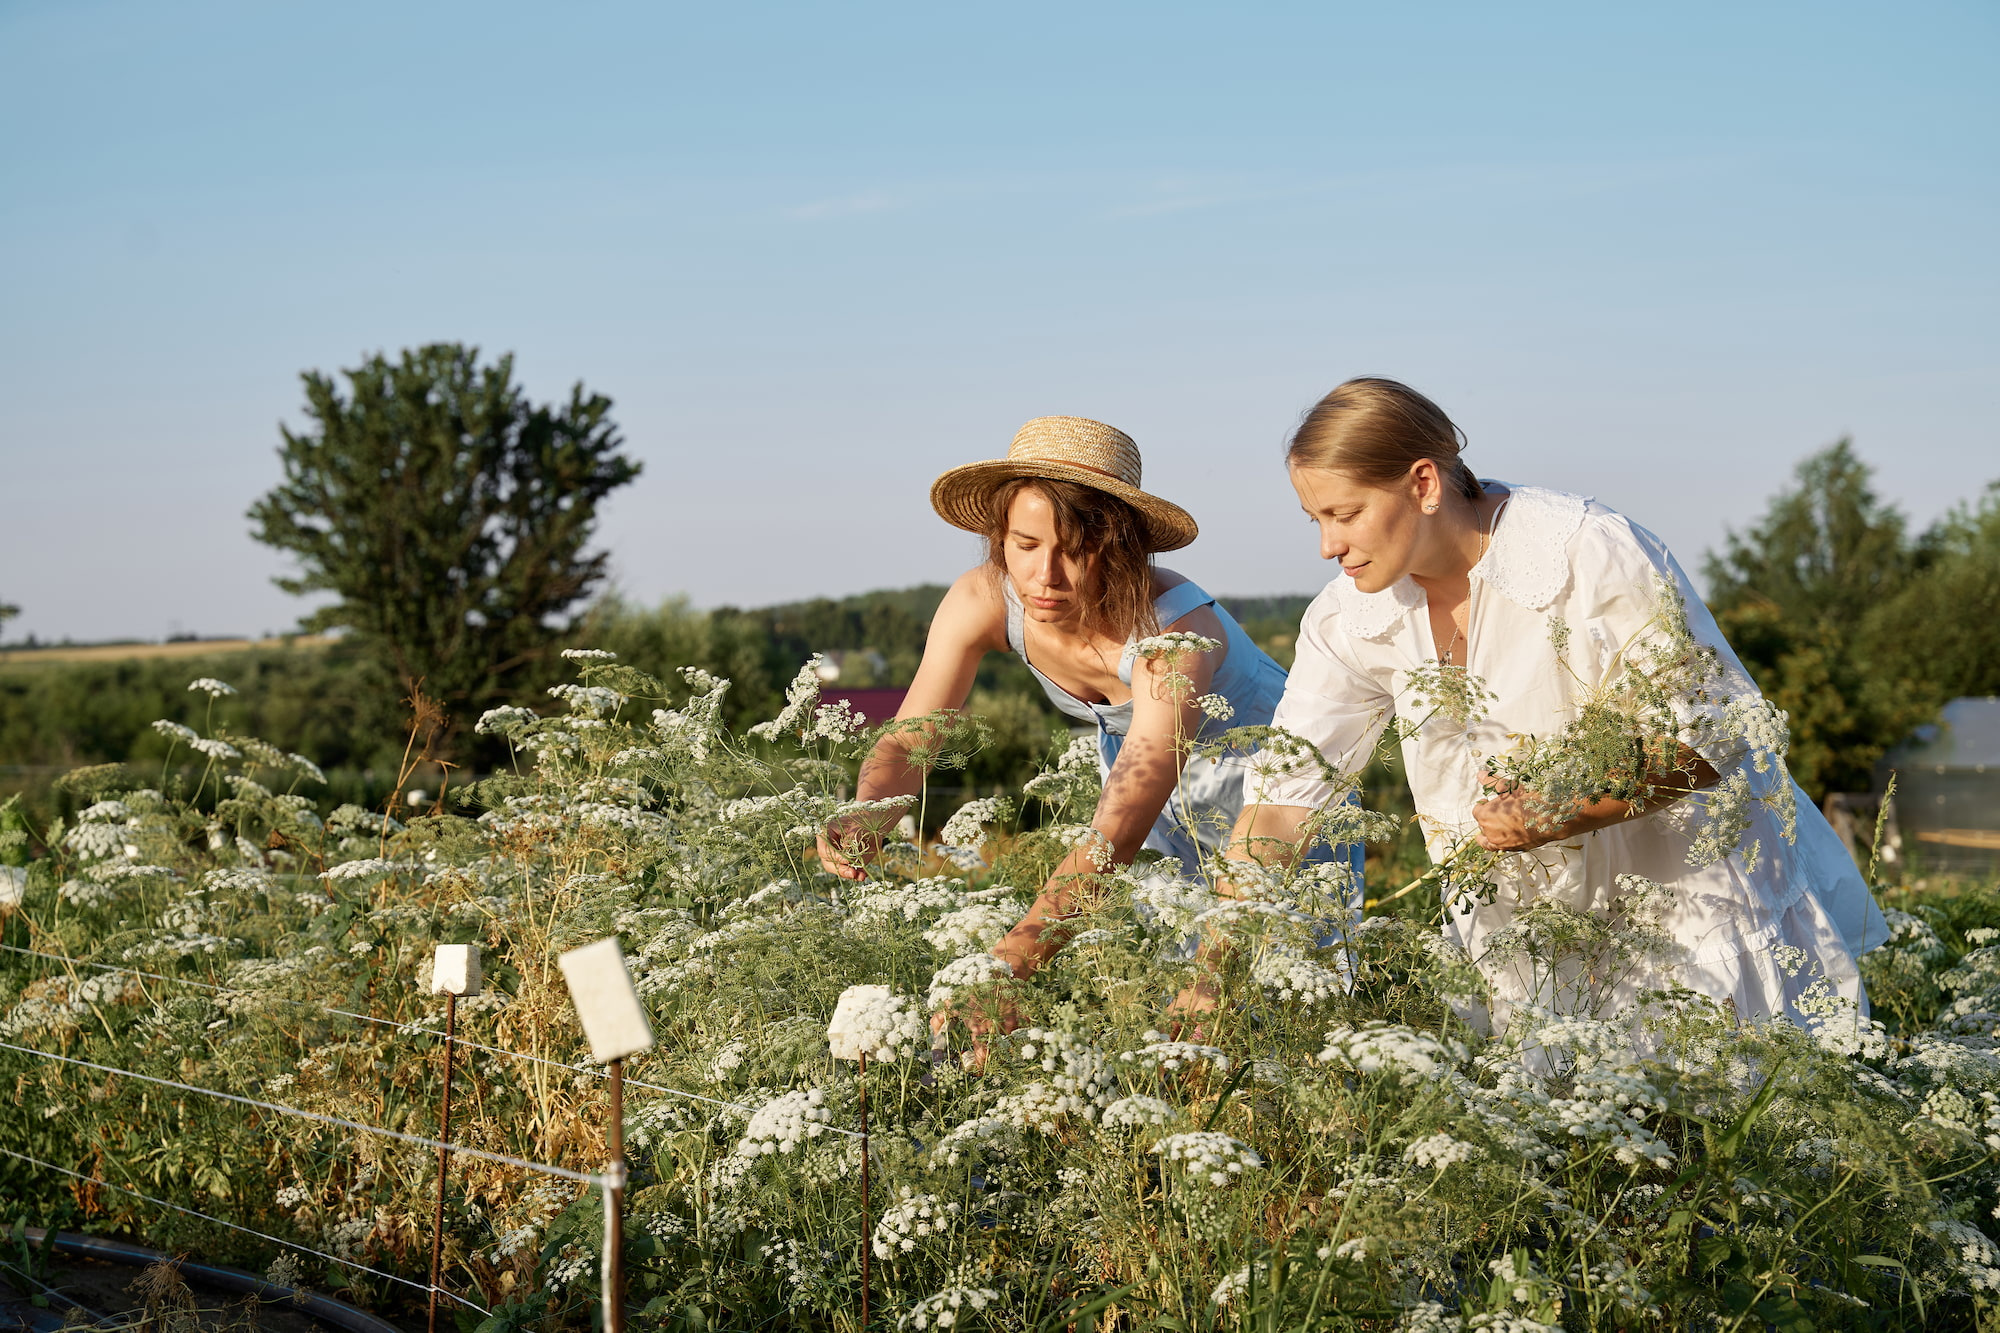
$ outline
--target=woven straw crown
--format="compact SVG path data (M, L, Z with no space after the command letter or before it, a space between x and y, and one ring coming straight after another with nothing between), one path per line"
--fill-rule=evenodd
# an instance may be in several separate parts
M1005 459L973 463L946 471L932 485L931 500L938 513L955 526L982 534L992 527L991 503L996 489L1007 480L1029 477L1070 481L1098 489L1123 500L1138 512L1148 533L1150 550L1175 550L1195 540L1199 527L1184 509L1141 490L1142 468L1138 446L1127 434L1103 423L1078 417L1040 417L1027 422L1015 435Z

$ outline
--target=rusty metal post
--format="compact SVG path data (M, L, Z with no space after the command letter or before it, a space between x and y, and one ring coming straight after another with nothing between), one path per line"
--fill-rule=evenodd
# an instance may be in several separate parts
M441 1145L439 1155L430 1275L428 1328L431 1333L436 1333L436 1317L441 1278L442 1243L445 1221L445 1208L451 1133L451 1100L454 1057L456 994L447 992L447 1023L443 1053L443 1087L441 1100L439 1138Z
M862 1155L861 1172L862 1224L861 1290L861 1331L865 1333L869 1323L870 1301L870 1262L872 1247L872 1230L870 1188L870 1145L867 1116L867 1091L866 1087L867 1055L864 1049L859 1054L859 1109Z
M625 1333L625 1287L622 1210L625 1176L623 1141L623 1058L609 1061L610 1107L608 1137L611 1159L605 1191L605 1300L604 1323L605 1333Z

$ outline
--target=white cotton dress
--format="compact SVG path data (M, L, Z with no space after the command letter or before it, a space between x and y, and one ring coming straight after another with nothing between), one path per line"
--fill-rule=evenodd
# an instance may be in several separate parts
M1469 633L1463 664L1492 693L1483 717L1466 725L1438 716L1410 696L1409 672L1438 658L1422 589L1407 577L1377 593L1361 593L1344 574L1328 585L1303 616L1297 654L1273 722L1312 741L1344 773L1363 767L1390 718L1430 718L1401 744L1408 778L1432 858L1440 861L1477 830L1471 807L1488 794L1479 782L1487 758L1510 752L1526 737L1550 737L1573 719L1580 686L1603 680L1620 645L1645 630L1655 613L1660 576L1681 590L1694 638L1718 650L1724 694L1754 696L1754 686L1678 564L1658 538L1614 511L1577 495L1521 485L1500 509L1487 551L1470 572ZM1665 807L1633 820L1504 859L1497 900L1448 919L1445 933L1478 961L1521 904L1541 896L1605 917L1621 910L1620 874L1644 876L1668 890L1657 924L1673 943L1610 986L1601 1017L1629 1010L1640 992L1675 983L1730 1004L1743 1019L1788 1013L1818 975L1866 1012L1866 998L1854 958L1886 940L1887 925L1850 855L1822 816L1795 787L1796 839L1786 840L1778 814L1759 803L1735 854L1698 868L1687 859L1700 812ZM1494 992L1493 1024L1506 1025L1517 1008L1547 1012L1549 992L1519 962L1482 964ZM1320 777L1291 774L1268 777L1253 798L1279 805L1319 806L1333 791ZM1551 620L1567 624L1567 673L1557 661ZM1763 782L1792 782L1779 770ZM1755 864L1741 851L1755 842ZM1720 768L1727 756L1703 755Z

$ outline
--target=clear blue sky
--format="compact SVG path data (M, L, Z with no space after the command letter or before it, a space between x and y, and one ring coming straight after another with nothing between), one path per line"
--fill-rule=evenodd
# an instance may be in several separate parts
M268 582L282 562L250 539L242 511L276 476L277 422L299 420L298 372L443 338L513 352L531 394L553 399L578 379L607 394L646 475L614 501L601 531L627 593L748 604L949 578L973 560L973 542L929 513L926 487L944 466L997 454L1024 418L1057 412L1108 419L1140 440L1152 488L1192 509L1205 535L1171 563L1223 593L1315 589L1328 577L1275 458L1300 410L1349 374L1388 373L1427 389L1461 420L1482 473L1591 492L1663 534L1687 562L1754 517L1800 456L1851 432L1887 494L1921 522L2000 473L1996 431L1996 143L2000 9L1992 4L1006 4L318 4L0 0L0 598L26 608L9 632L84 638L283 630L299 608Z

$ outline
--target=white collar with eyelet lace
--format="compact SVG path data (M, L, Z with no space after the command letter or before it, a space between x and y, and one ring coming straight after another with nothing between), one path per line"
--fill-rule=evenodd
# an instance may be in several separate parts
M1536 486L1508 486L1509 494L1487 550L1469 573L1525 609L1539 611L1551 605L1569 580L1568 544L1582 523L1590 498ZM1349 636L1366 639L1383 638L1409 612L1425 604L1425 594L1407 574L1380 592L1368 593L1356 589L1351 578L1343 574L1334 582L1341 626Z

